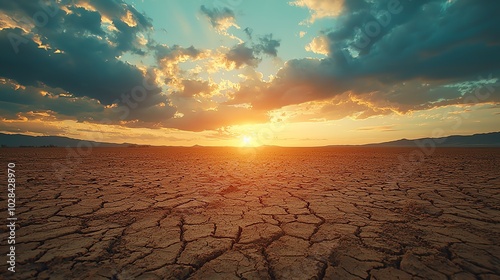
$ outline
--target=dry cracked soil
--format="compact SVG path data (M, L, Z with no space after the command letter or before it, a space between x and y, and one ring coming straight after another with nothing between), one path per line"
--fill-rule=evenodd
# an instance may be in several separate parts
M408 148L213 148L95 148L85 151L51 148L2 149L0 158L5 170L1 172L4 183L8 162L16 162L16 273L7 272L6 260L8 231L4 225L1 229L2 267L1 278L10 279L371 279L500 279L500 149L439 149L422 158ZM1 205L2 221L7 217L7 194L2 190Z

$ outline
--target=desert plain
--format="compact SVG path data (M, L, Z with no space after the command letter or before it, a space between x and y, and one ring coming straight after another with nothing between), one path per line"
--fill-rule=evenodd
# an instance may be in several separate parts
M6 243L9 233L5 226L1 227L2 279L352 279L500 279L500 149L482 149L439 148L422 157L416 156L414 148L219 148L201 147L179 148L94 148L79 154L63 148L10 148L1 150L2 180L6 184L7 163L16 162L16 273L8 272L6 262L9 248ZM2 221L7 224L7 194L4 187L0 200Z

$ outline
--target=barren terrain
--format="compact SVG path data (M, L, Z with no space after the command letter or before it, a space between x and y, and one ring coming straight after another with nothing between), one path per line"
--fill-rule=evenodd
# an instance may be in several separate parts
M8 279L368 279L500 279L500 149L438 149L424 159L414 156L409 159L413 149L397 148L198 148L95 148L85 156L77 156L62 148L1 149L2 182L6 182L7 162L16 162L16 214L19 220L16 235L16 273L9 273L5 264L8 232L1 226L2 269L0 275ZM7 194L2 189L0 218L6 222Z

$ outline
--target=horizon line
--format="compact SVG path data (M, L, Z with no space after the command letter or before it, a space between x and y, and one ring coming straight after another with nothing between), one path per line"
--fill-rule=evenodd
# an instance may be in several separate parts
M181 148L212 147L248 148L276 147L289 148L311 148L334 147L373 147L377 145L389 145L393 142L404 141L409 141L414 142L419 140L434 139L440 139L452 137L468 137L491 134L500 133L500 131L489 131L491 132L473 133L475 134L463 135L455 134L439 137L424 137L412 139L404 138L390 140L382 142L358 144L332 144L309 146L290 146L266 144L260 145L202 145L198 144L190 145L165 145L143 144L139 144L124 142L120 143L114 142L100 142L93 140L78 139L65 136L42 135L38 136L27 135L25 134L0 132L0 134L7 135L33 137L35 138L40 137L56 137L79 141L94 143L98 144L92 146L96 148L112 148L110 147L98 147L102 144L107 145L129 145L122 148L134 148L177 147ZM2 145L2 148L33 148L74 147L79 147L74 145L66 146L59 146L48 144L50 145L34 146L29 145L23 146L11 146L11 147ZM395 145L393 146L381 146L384 147L413 147L410 145L407 146L403 145ZM468 147L487 147L478 145L474 146L467 146ZM461 147L459 146L448 146L451 147ZM446 147L445 145L440 147Z

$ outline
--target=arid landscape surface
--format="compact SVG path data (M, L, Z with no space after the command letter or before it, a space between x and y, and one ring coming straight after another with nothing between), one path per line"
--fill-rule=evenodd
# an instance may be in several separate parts
M431 152L424 158L410 148L214 148L194 147L190 148L95 148L82 157L63 148L2 149L0 156L4 169L9 161L16 163L16 214L19 220L16 235L16 273L7 272L5 263L7 251L5 225L1 229L3 278L12 279L379 279L500 279L500 149L461 149L441 148ZM2 190L1 207L4 222L7 214L7 194Z

